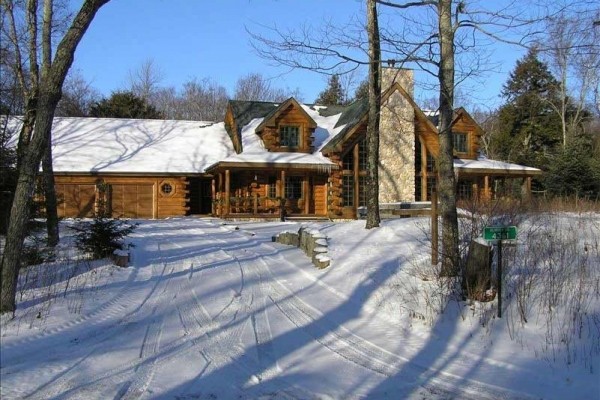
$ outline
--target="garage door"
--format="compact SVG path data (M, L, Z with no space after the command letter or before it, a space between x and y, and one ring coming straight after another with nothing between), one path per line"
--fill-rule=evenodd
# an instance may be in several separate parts
M58 203L58 213L59 217L71 218L76 217L80 218L87 217L93 217L95 198L95 185L75 184L59 184L55 186L57 194Z
M131 184L111 184L111 208L113 217L136 218L153 218L153 185Z

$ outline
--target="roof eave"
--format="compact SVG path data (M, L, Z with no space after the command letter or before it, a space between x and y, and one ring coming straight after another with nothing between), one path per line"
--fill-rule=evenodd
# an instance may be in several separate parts
M332 163L330 164L300 163L278 162L267 162L263 161L259 162L253 162L245 161L247 162L233 161L221 161L206 168L206 173L211 173L219 169L227 168L246 169L252 168L267 169L279 168L280 169L293 169L316 170L337 170L338 166Z
M542 175L542 171L538 169L519 169L497 168L469 168L453 167L459 176L470 175L495 175L517 177L531 177L538 176Z

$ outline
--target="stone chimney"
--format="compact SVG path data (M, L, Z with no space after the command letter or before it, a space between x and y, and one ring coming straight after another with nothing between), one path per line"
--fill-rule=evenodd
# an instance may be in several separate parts
M379 203L412 202L415 198L415 138L414 109L405 96L398 91L394 91L387 99L383 99L380 117L380 156L379 179ZM414 89L413 70L394 68L392 62L387 62L391 67L381 67L381 82L382 94L396 82L412 97Z

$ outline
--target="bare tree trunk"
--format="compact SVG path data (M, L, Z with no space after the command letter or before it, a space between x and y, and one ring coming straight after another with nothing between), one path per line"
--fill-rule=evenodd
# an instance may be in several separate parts
M19 171L19 176L11 211L11 217L1 266L0 313L14 312L16 308L15 300L19 266L35 181L41 159L48 144L48 133L51 129L54 113L62 92L62 86L69 69L72 64L76 48L99 8L110 0L86 0L83 4L57 48L55 58L52 67L48 67L39 86L39 97L36 112L35 124L32 139L24 152Z
M48 137L45 153L42 160L43 179L43 183L45 203L47 234L47 245L51 247L55 247L59 241L58 214L57 213L57 199L56 194L52 161L51 131L47 133Z
M367 187L367 206L366 229L370 229L375 227L379 227L380 222L379 205L379 181L378 177L379 161L379 125L381 101L380 60L380 42L377 12L375 0L367 0L367 27L369 42L369 105L367 135L368 156Z
M455 275L459 272L458 223L456 205L456 186L453 163L453 140L452 127L454 92L454 32L451 17L452 0L440 0L438 4L439 27L440 60L438 77L440 84L440 106L439 135L440 151L438 159L438 171L439 175L438 192L440 203L440 213L442 217L442 275Z
M19 136L17 147L17 170L19 170L27 148L31 139L31 134L32 136L36 116L37 102L37 94L35 98L28 98L26 103L25 112L23 118L23 124Z
M57 210L57 204L52 161L51 134L51 124L46 131L47 141L45 152L42 160L43 180L46 213L47 235L47 245L51 247L55 247L59 241L58 219ZM52 66L52 32L53 10L53 0L44 0L43 17L42 48L42 80L47 82ZM54 117L54 110L52 114Z

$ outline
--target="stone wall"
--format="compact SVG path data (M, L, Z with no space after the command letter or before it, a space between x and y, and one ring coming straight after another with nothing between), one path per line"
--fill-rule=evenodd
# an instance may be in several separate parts
M401 202L410 202L415 200L415 171L414 167L415 143L414 109L402 94L396 92L390 96L382 106L380 121L380 138L379 199L380 203ZM409 95L413 96L414 79L412 70L392 68L382 68L382 91L385 92L393 83L397 82L406 90Z
M303 250L306 255L311 258L312 263L318 268L322 269L328 267L330 263L330 259L328 255L327 239L325 235L315 229L300 228L299 233L291 232L282 232L272 238L272 241L283 244L295 246Z

